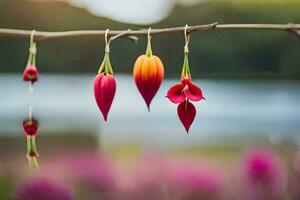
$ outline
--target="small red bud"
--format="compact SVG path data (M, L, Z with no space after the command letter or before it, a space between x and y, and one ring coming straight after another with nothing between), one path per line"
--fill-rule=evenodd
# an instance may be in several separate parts
M29 137L36 136L39 126L38 128L38 121L37 121L33 119L26 119L28 120L24 120L23 123L23 129L26 135L27 136L31 136Z
M23 73L23 81L30 81L32 83L36 82L38 79L38 75L39 77L38 71L36 67L36 66L27 65Z

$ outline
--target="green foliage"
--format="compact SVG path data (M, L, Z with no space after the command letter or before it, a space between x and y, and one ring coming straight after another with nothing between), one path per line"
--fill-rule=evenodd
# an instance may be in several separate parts
M190 45L190 69L193 77L264 78L300 78L299 68L300 58L300 39L288 32L244 30L221 30L192 34ZM211 23L217 21L221 23L279 23L300 22L300 1L250 1L246 2L237 0L223 1L214 0L189 7L176 6L168 18L156 24L150 25L154 28L177 26L183 26L187 23L191 25ZM61 2L55 2L39 3L21 0L1 0L0 5L0 27L32 29L52 31L83 29L109 29L148 28L134 25L119 23L111 20L91 15L83 9L75 8ZM71 73L76 72L92 72L96 73L104 52L104 46L103 37L75 37L56 40L42 41L37 44L38 52L37 59L38 67L41 72ZM154 36L152 42L153 53L160 56L165 64L167 75L179 77L183 59L183 49L184 41L183 34L163 35L158 37ZM26 63L28 51L28 39L0 38L0 59L2 64L0 72L22 72ZM144 53L146 46L146 37L140 37L139 43L135 45L128 40L122 39L115 41L111 45L111 62L116 72L124 72L131 73L134 62L137 56Z

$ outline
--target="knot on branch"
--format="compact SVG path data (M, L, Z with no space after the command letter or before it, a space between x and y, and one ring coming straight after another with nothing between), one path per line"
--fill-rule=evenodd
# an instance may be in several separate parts
M216 28L219 23L217 22L214 23L210 25L212 26L209 28L213 29L217 29Z

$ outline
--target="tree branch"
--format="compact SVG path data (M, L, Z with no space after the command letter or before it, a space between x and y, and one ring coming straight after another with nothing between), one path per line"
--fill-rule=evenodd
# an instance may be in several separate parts
M216 23L206 24L202 25L190 26L187 29L188 32L206 31L213 30L243 29L250 30L248 29L259 30L278 30L291 32L296 34L300 37L300 24L290 24L292 23L286 24L220 24ZM83 36L100 36L105 34L105 30L77 30L75 31L49 32L41 31L36 31L34 37L36 41L40 40L57 39L66 37ZM8 29L4 28L0 28L0 36L15 37L22 37L29 38L32 30ZM172 34L172 33L183 32L185 27L177 27L157 29L151 29L151 35ZM135 36L140 35L147 35L148 29L143 29L139 30L130 30L121 36L126 36L133 40L138 40ZM116 35L124 33L125 30L110 30L108 35Z

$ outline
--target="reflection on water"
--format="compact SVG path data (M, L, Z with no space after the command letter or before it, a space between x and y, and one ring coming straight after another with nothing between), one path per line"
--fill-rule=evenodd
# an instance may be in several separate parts
M35 85L33 94L28 94L28 85L22 81L21 75L0 75L1 100L0 109L0 134L20 134L21 130L20 122L26 117L28 106L32 104L36 115L41 123L41 133L46 132L66 131L70 132L75 131L101 133L101 141L105 144L112 144L130 141L136 141L148 145L157 145L162 146L166 144L171 145L194 144L210 141L219 141L226 137L240 137L256 135L263 135L274 140L288 135L296 138L300 128L300 82L274 81L204 80L194 81L203 88L204 94L207 100L195 104L198 111L195 121L190 130L190 135L186 136L183 128L178 119L175 105L170 103L165 97L166 90L178 80L165 80L151 106L151 112L149 113L130 76L117 76L117 93L109 116L108 123L104 124L93 97L93 75L52 75L42 76L39 82Z

